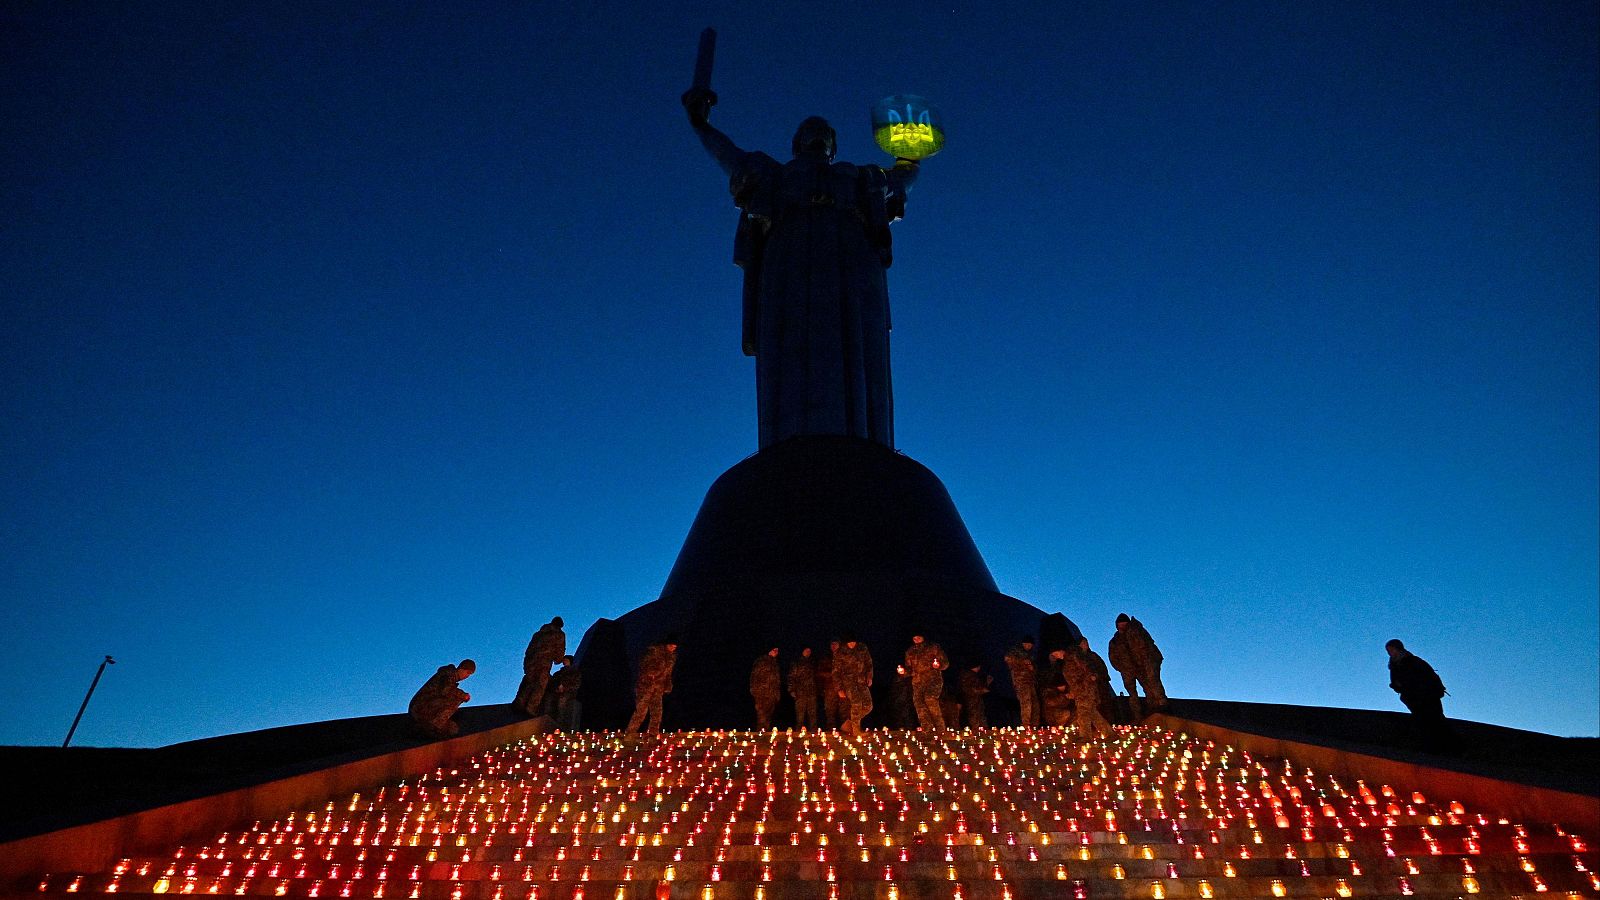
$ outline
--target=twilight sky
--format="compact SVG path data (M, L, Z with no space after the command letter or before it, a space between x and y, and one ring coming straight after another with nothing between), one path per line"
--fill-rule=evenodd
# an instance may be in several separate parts
M1600 350L1600 100L1596 3L746 3L57 4L34 0L0 9L0 510L0 743L59 742L102 653L116 656L75 742L144 746L295 722L397 711L438 664L475 656L474 702L509 701L531 630L561 612L571 635L656 596L707 486L755 447L753 364L739 353L739 272L729 263L736 210L678 107L702 26L720 28L715 121L744 147L782 152L801 117L821 113L839 127L841 159L879 163L866 112L884 94L923 93L944 108L949 142L915 187L890 274L898 446L944 479L1003 591L1071 616L1102 649L1120 610L1142 617L1163 647L1173 695L1396 709L1381 644L1398 635L1442 672L1450 715L1567 734L1600 733Z

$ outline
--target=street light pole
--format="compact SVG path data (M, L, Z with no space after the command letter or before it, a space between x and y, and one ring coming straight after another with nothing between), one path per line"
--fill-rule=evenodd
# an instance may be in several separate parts
M106 655L100 664L82 703L62 744L63 749L68 746L90 700L108 664L116 664L114 659L110 655Z

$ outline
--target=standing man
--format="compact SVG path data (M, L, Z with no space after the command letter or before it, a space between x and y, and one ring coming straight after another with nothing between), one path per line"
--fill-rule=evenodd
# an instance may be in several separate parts
M824 725L830 729L838 728L844 720L847 707L835 676L835 665L842 643L838 640L831 640L828 654L818 663L817 676L823 705Z
M927 642L924 633L919 629L913 632L911 646L905 651L905 665L912 678L913 696L919 727L926 729L946 727L940 701L943 693L943 675L948 666L948 660L940 646L935 643Z
M563 628L564 622L560 616L556 616L548 623L540 627L532 637L525 651L523 667L524 675L513 703L514 707L528 716L539 715L543 705L553 663L566 654L566 640Z
M1081 735L1096 735L1110 732L1110 725L1101 712L1099 706L1101 695L1098 676L1086 656L1079 652L1065 651L1062 660L1062 673L1067 695L1071 698L1073 705L1073 722L1078 728Z
M1161 682L1160 671L1163 657L1151 636L1140 621L1123 613L1118 615L1115 623L1116 631L1108 646L1110 662L1121 674L1125 689L1129 696L1131 712L1135 720L1142 718L1142 714L1158 711L1166 707L1167 699ZM1138 689L1139 685L1143 687L1148 708L1141 710Z
M798 658L791 663L788 678L788 692L794 702L796 713L796 727L816 729L818 725L816 661L812 657L811 647L805 647Z
M841 728L847 735L858 736L862 733L862 722L873 708L871 689L873 678L873 661L869 649L852 634L846 634L842 645L835 651L833 661L834 690L840 695L844 707Z
M1104 659L1092 650L1088 638L1080 636L1078 648L1080 657L1095 677L1099 696L1097 705L1102 716L1108 723L1116 720L1117 716L1114 690L1111 685L1109 670Z
M774 713L781 695L781 677L778 659L779 651L778 647L774 647L754 662L749 679L749 690L754 701L758 730L766 730L771 728Z
M562 668L552 676L549 692L553 695L552 712L558 728L565 731L573 731L578 728L579 712L578 693L581 687L582 674L572 655L564 655L562 659Z
M470 699L470 695L457 686L475 672L475 661L466 658L458 664L441 666L415 694L409 704L408 713L416 729L428 736L441 739L452 737L459 733L459 725L453 718L459 707Z
M625 732L629 736L637 735L648 716L650 723L644 732L651 734L661 731L662 709L664 695L672 691L672 676L678 645L676 636L670 635L661 641L649 646L640 660L635 689L636 706Z
M1071 697L1067 681L1066 668L1066 659L1067 653L1063 648L1050 651L1045 671L1040 678L1040 692L1042 712L1044 724L1058 727L1070 724L1072 719Z
M961 696L961 701L966 713L966 723L969 728L982 728L987 726L984 694L988 693L993 680L992 676L982 675L981 664L975 664L962 671L958 679L958 689Z
M1443 753L1453 750L1454 736L1442 710L1442 698L1447 692L1439 676L1429 663L1408 651L1400 639L1391 639L1384 645L1389 656L1390 688L1399 694L1401 701L1410 711L1422 748L1428 752Z
M1021 724L1026 727L1038 726L1039 722L1038 678L1034 658L1034 644L1031 636L1024 636L1019 643L1011 648L1005 655L1005 661L1009 669L1021 712Z

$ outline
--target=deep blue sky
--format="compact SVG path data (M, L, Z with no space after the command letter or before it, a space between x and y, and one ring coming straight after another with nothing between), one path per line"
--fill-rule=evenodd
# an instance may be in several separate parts
M783 152L799 119L821 113L839 126L841 158L877 163L866 110L886 93L921 92L943 106L950 142L916 186L890 275L899 446L943 477L1004 591L1073 617L1102 647L1117 611L1139 614L1163 646L1174 695L1391 708L1382 641L1400 635L1443 673L1451 714L1561 733L1598 733L1597 299L1600 295L1596 3L795 4L344 4L26 4L0 10L0 299L0 504L0 743L59 741L102 653L118 656L78 734L80 743L149 745L290 722L397 711L436 665L471 654L477 701L510 699L527 635L557 611L572 633L655 597L709 482L755 447L753 372L738 348L739 272L729 263L735 210L679 109L700 27L720 28L715 121L745 147Z

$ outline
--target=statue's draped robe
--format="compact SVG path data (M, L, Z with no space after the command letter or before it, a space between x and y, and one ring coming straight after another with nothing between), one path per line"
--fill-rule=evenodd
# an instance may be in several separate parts
M885 272L891 261L889 224L904 213L905 189L892 173L876 166L857 166L804 156L783 164L759 152L744 154L732 169L731 190L743 213L736 240L735 260L745 271L744 352L756 358L760 448L803 434L852 435L894 447L889 348L890 319Z

